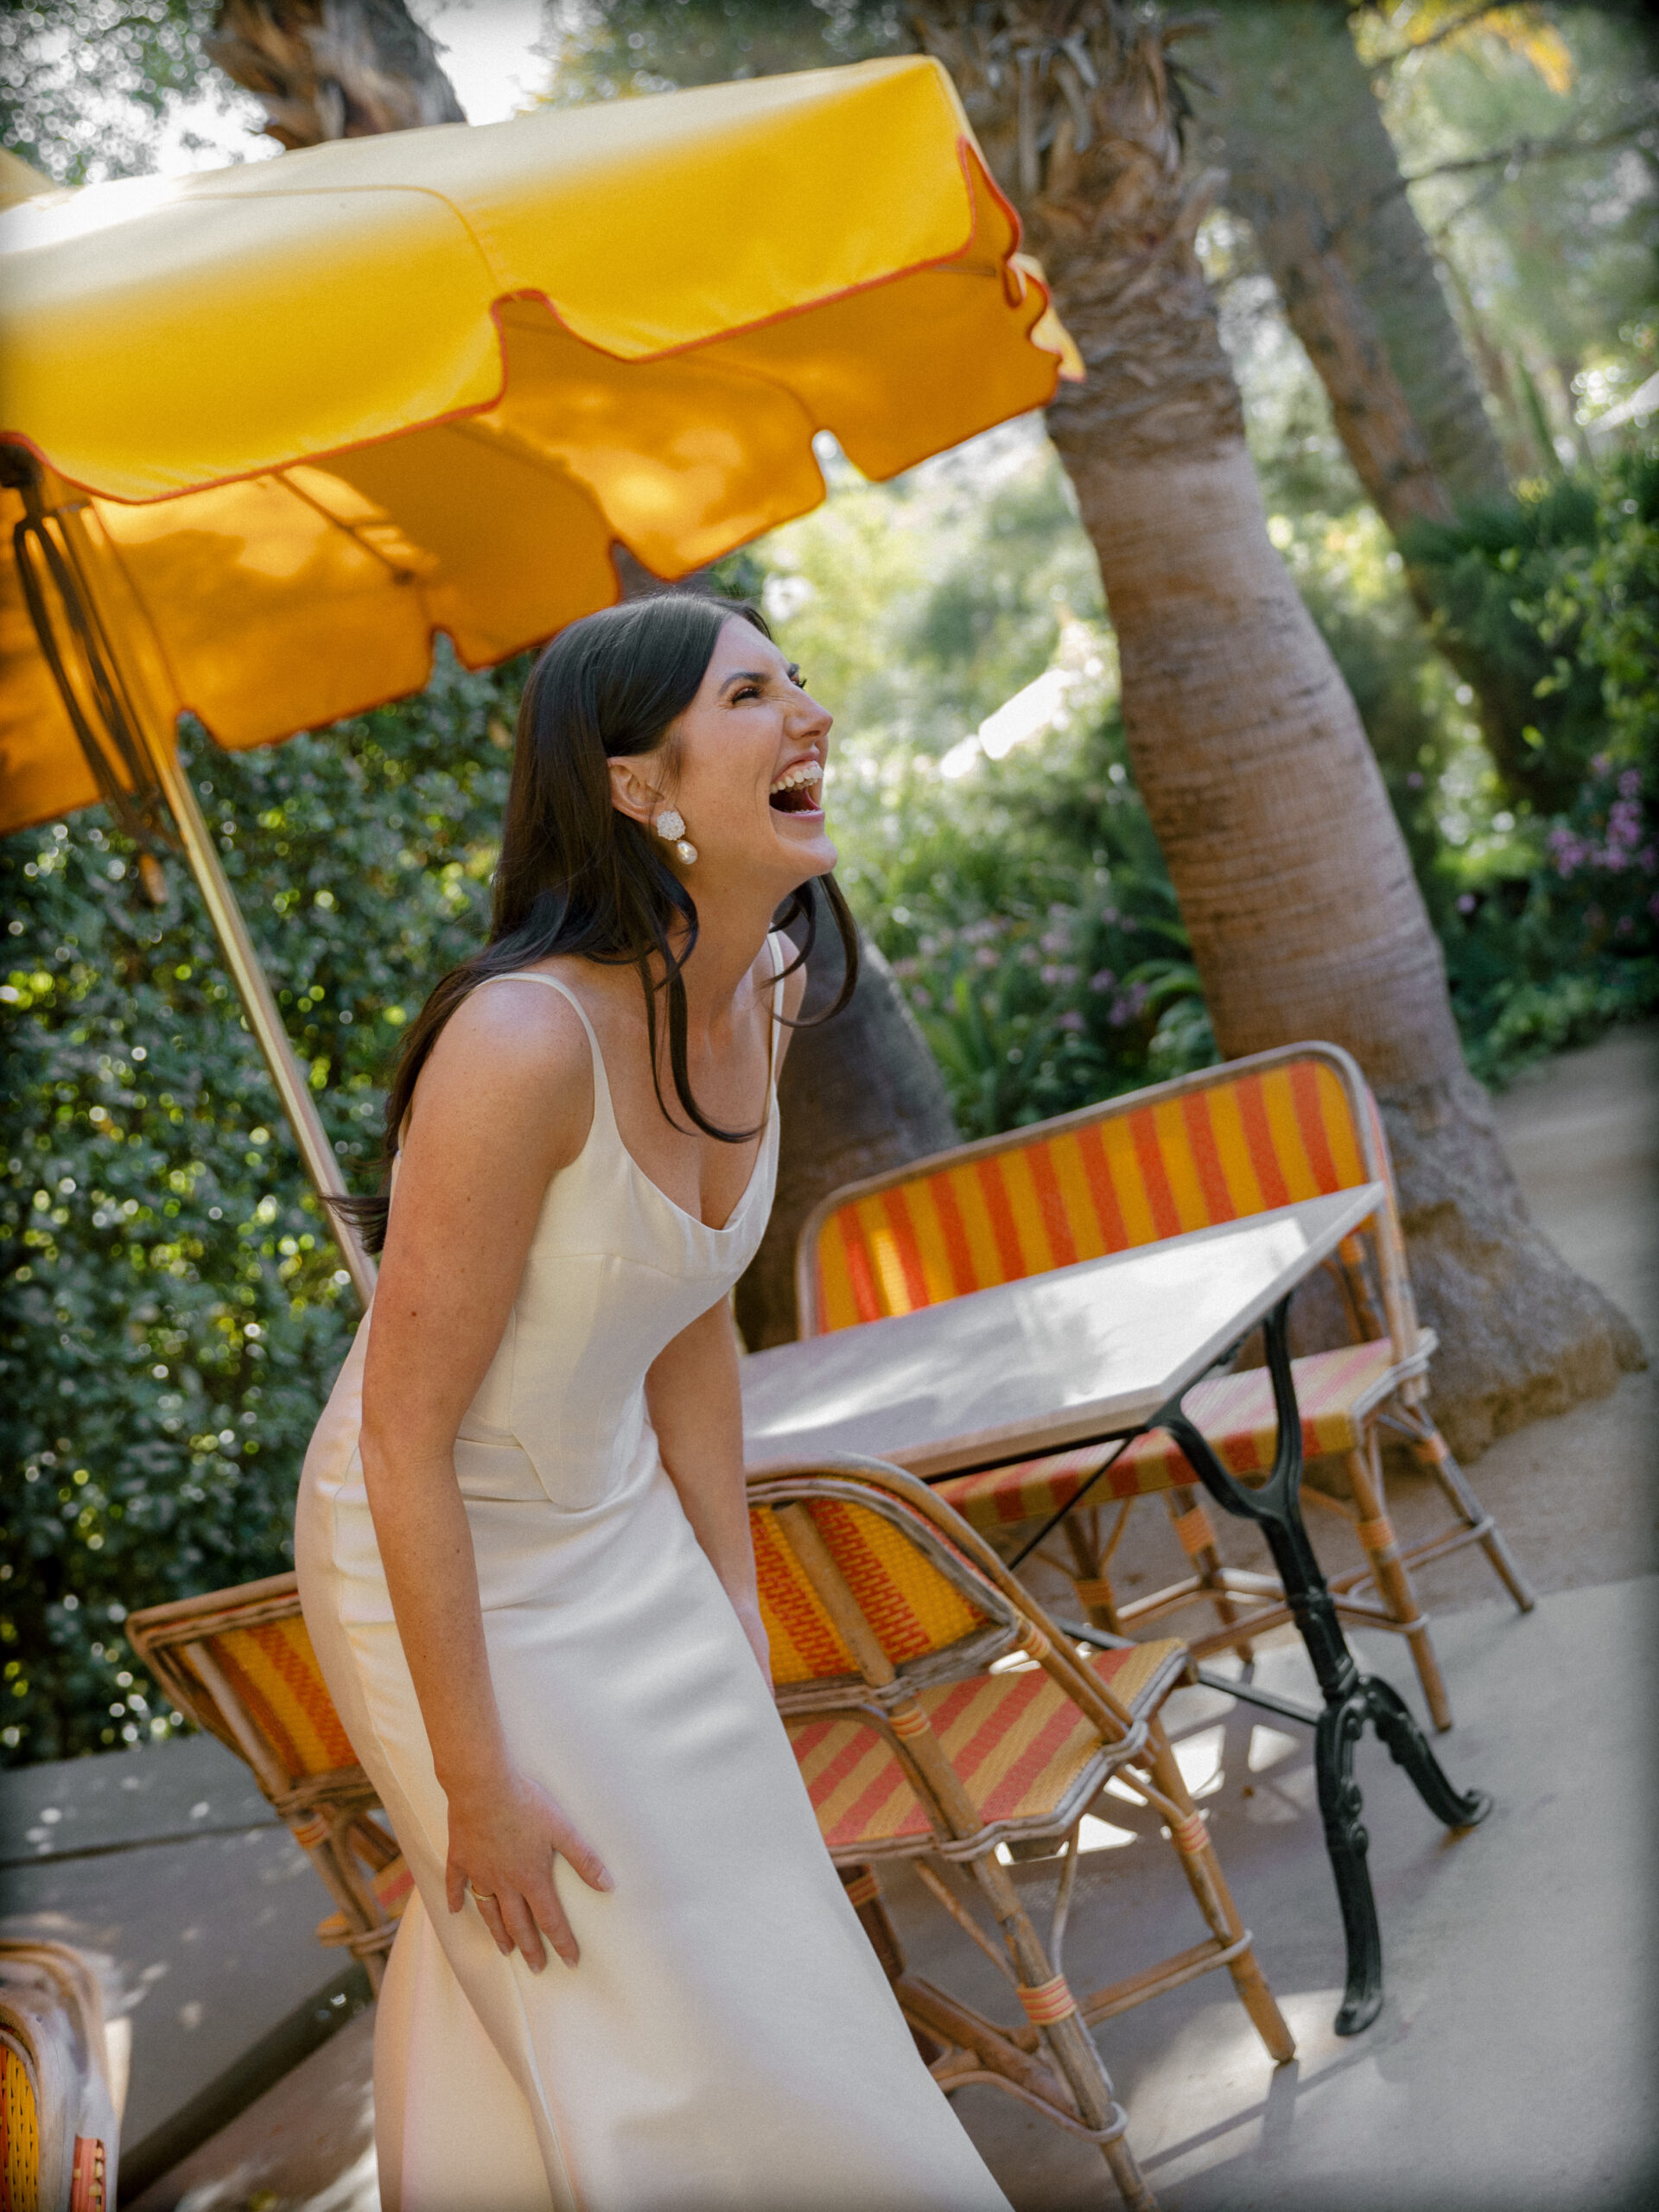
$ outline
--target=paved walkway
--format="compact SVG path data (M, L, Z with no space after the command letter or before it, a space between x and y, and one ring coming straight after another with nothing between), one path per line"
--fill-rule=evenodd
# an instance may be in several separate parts
M1099 2031L1148 2175L1169 2212L1603 2212L1659 2201L1650 2084L1655 2076L1646 1828L1655 1612L1654 1373L1627 1376L1611 1397L1504 1439L1472 1471L1544 1596L1536 1613L1519 1620L1471 1553L1423 1578L1459 1724L1440 1745L1456 1779L1491 1789L1499 1808L1483 1828L1449 1842L1382 1754L1368 1750L1361 1765L1388 1960L1389 1999L1374 2029L1349 2043L1329 2032L1341 1974L1340 1935L1319 1831L1306 1739L1210 1691L1179 1692L1170 1710L1237 1896L1301 2046L1293 2067L1272 2069L1220 1976L1210 1977ZM1618 1298L1650 1344L1659 1344L1659 1033L1642 1031L1554 1062L1499 1103L1507 1141L1539 1218L1567 1256ZM140 2212L374 2212L369 2014L350 2024L139 2199ZM1168 1849L1128 1805L1081 1878L1067 1960L1076 1980L1106 1980L1194 1941L1200 1931ZM1096 2155L989 2090L970 2089L958 2107L1019 2212L1069 2212L1115 2201ZM132 2125L202 2073L199 2026L233 2015L233 1973L197 1997L189 1958L156 1924L159 1969L137 2012ZM901 1872L890 1883L893 1904L918 1970L999 2005L993 1973ZM283 1967L322 1982L333 1961L300 1945L298 1918L325 1908L284 1873L286 1839L251 1824L241 1848L273 1854L259 1881L264 1909L282 1920ZM1306 1664L1293 1638L1263 1654L1264 1678L1306 1694ZM1382 1638L1366 1656L1415 1700L1397 1644ZM1428 1500L1409 1483L1396 1486L1395 1516L1408 1529ZM139 1957L105 1898L106 1948ZM1053 1878L1039 1861L1017 1871L1039 1899ZM208 1937L226 1965L235 1947L219 1930Z

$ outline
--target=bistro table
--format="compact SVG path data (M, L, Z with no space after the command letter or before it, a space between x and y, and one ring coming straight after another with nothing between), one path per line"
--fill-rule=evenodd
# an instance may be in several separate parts
M1315 1712L1204 1669L1214 1687L1314 1725L1318 1796L1347 1941L1346 1983L1335 2030L1351 2035L1370 2024L1382 2003L1382 1958L1353 1753L1369 1721L1434 1815L1452 1828L1474 1825L1491 1808L1488 1796L1454 1789L1402 1700L1386 1681L1361 1672L1346 1643L1329 1588L1302 1523L1300 1500L1303 1446L1288 1345L1287 1313L1295 1287L1386 1200L1376 1182L958 1297L944 1303L752 1355L743 1363L744 1449L754 1474L849 1452L882 1459L932 1481L1091 1442L1128 1441L1154 1427L1171 1433L1218 1505L1262 1529L1314 1669L1324 1705ZM1230 1475L1180 1408L1185 1393L1262 1325L1279 1425L1274 1465L1263 1480L1246 1486ZM1015 1564L1090 1493L1087 1484L1019 1553Z

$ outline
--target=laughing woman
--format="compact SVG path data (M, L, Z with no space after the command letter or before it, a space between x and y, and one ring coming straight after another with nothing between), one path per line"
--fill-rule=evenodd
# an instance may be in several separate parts
M570 626L541 658L524 692L488 947L441 982L411 1033L388 1104L389 1198L358 1206L385 1241L379 1287L307 1456L296 1545L305 1615L329 1686L416 1881L391 1955L376 2025L376 2123L383 2201L394 2212L1006 2212L1005 2202L927 2072L830 1863L772 1697L745 1510L737 1362L727 1294L757 1249L771 1205L778 1149L777 1078L804 980L773 915L805 917L836 860L819 802L830 725L750 607L677 594L607 611ZM831 912L853 951L844 906L826 880Z

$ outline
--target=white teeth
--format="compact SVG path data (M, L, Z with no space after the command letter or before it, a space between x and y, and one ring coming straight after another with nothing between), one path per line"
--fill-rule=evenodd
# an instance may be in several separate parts
M808 760L798 763L770 785L770 793L779 793L821 781L823 771L821 764L816 760Z

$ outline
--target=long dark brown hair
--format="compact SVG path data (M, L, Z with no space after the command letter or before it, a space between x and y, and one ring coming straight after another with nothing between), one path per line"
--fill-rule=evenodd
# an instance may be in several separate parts
M747 1142L758 1130L726 1130L707 1119L689 1083L684 967L697 944L698 918L693 896L667 865L649 830L613 807L607 760L655 753L699 691L723 623L735 616L771 637L762 614L745 601L686 594L664 594L599 612L567 626L537 660L522 697L487 944L442 977L409 1030L386 1101L380 1193L372 1198L334 1198L332 1205L357 1222L372 1252L382 1249L389 1211L389 1173L417 1078L443 1026L477 985L560 954L636 968L644 990L653 1078L659 1106L672 1122L658 1069L658 994L666 994L670 1069L678 1104L696 1128L724 1143ZM844 953L844 982L825 1020L849 1000L857 980L857 931L840 889L830 876L822 885ZM785 973L804 965L817 935L817 883L807 880L779 910L777 926L804 925L801 949ZM677 954L670 941L674 930L684 934Z

